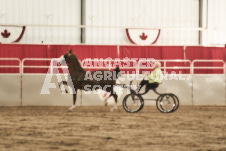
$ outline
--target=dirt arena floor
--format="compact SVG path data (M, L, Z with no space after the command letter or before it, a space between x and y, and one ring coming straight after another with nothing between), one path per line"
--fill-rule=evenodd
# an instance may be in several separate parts
M51 150L70 151L85 151L89 150L100 151L133 151L176 150L182 151L189 150L217 150L226 151L226 106L216 107L180 107L175 113L165 114L161 113L154 107L144 107L142 111L138 113L126 113L120 105L117 112L109 112L110 107L100 107L77 107L74 112L66 112L68 107L0 107L0 151L47 151Z

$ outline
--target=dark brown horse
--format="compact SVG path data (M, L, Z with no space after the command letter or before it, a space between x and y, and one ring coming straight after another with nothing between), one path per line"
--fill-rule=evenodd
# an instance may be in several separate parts
M105 103L106 105L106 101L109 97L113 96L115 100L115 106L110 110L112 111L117 110L117 100L118 96L114 93L113 89L116 84L116 79L121 75L120 72L119 68L117 68L113 71L104 70L100 70L92 72L87 71L87 72L83 69L79 61L76 56L72 53L72 50L70 50L61 57L67 62L69 74L68 80L69 78L68 82L64 81L62 81L59 85L63 84L67 84L71 86L73 90L73 105L67 110L72 112L75 107L77 91L79 89L87 91L99 89L102 89L108 92L110 92L110 94L108 98L106 98ZM59 63L62 64L62 63L63 62Z

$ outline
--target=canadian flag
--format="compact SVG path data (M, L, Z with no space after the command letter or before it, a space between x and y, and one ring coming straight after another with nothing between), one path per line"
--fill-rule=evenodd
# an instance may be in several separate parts
M6 26L2 25L2 27L0 24L0 43L8 43L19 42L20 40L23 36L25 30L25 26Z
M131 43L139 45L148 45L155 44L157 41L159 37L160 33L160 29L148 29L132 28L126 28L126 32L127 36Z

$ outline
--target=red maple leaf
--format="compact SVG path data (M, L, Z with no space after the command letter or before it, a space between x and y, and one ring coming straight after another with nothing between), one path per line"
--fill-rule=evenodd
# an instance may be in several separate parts
M146 35L145 34L143 31L142 35L140 35L141 40L146 40L148 36Z
M3 37L3 38L7 38L11 35L10 34L7 30L6 28L3 33L2 31L1 34Z

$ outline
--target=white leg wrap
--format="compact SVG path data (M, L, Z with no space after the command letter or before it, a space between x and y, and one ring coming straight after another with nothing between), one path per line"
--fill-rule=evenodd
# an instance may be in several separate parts
M109 105L108 104L107 100L110 98L110 95L104 99L105 106Z
M73 105L67 110L70 112L74 111L72 110L77 106Z
M110 111L113 112L115 110L117 110L117 104L116 102L113 108L112 107Z

